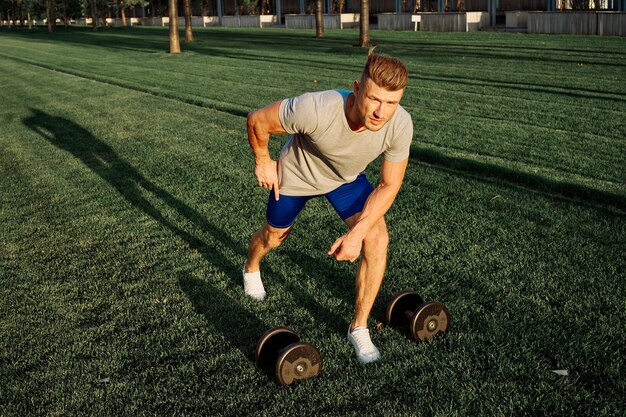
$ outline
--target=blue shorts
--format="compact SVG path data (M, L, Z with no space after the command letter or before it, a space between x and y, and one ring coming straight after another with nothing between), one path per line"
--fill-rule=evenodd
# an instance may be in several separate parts
M293 225L298 215L308 201L313 198L325 196L343 221L355 214L361 212L367 199L374 189L368 180L365 174L361 173L352 183L345 184L330 192L325 194L310 196L292 196L280 194L278 202L274 199L274 191L270 191L266 213L266 218L269 225L276 228L287 228Z

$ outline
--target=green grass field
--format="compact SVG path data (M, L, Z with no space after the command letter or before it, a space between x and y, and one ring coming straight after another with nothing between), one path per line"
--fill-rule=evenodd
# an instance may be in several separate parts
M372 337L384 356L377 363L361 367L344 337L352 312L354 264L337 263L325 253L345 228L324 201L313 201L302 214L290 239L263 264L268 301L257 303L243 295L240 276L249 237L262 223L267 192L257 187L245 131L246 112L276 100L313 90L352 87L367 53L356 46L357 31L328 31L325 40L314 40L312 31L196 29L196 41L177 57L167 54L167 31L158 27L92 32L87 28L46 33L44 29L0 32L0 416L51 415L377 415L400 416L623 415L626 382L626 42L621 38L543 36L489 33L454 34L371 32L380 51L403 58L412 76L402 104L413 116L415 130L410 162L403 189L387 217L391 238L388 272L370 323L382 322L387 301L397 291L409 288L447 304L453 321L448 335L417 345L402 331L385 327ZM254 346L267 327L289 325L320 349L325 362L322 376L293 386L279 387L253 363ZM378 162L368 172L371 181L377 182ZM271 150L277 154L284 138L275 139Z

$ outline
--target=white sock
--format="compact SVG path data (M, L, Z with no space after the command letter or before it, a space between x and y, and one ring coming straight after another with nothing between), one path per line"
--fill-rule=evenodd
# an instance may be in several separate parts
M262 282L261 277L260 271L245 273L245 267L243 271L244 289L245 293L255 299L261 301L265 298L266 293Z

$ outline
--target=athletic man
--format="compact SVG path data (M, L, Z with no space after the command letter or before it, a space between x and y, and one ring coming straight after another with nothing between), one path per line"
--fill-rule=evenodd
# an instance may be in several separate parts
M252 236L243 272L245 293L256 299L263 300L266 294L260 275L260 261L273 249L279 246L289 234L299 213L309 199L324 195L350 230L338 238L327 252L339 261L354 261L361 256L356 276L356 290L355 313L348 331L348 340L352 343L360 362L365 363L379 359L380 353L371 341L367 321L383 279L389 238L384 216L392 204L401 186L408 160L413 128L410 116L399 104L408 80L406 68L398 59L370 53L360 80L353 83L353 91L333 90L311 93L277 102L249 114L247 122L248 138L254 155L255 165L254 172L260 186L270 190L265 225ZM268 149L270 134L291 134L277 161L271 159ZM377 158L383 153L380 184L374 189L363 172L368 164Z

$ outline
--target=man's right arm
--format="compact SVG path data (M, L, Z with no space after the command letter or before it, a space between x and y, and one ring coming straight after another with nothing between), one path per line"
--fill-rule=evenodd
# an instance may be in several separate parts
M279 187L277 167L277 162L271 159L270 153L268 147L269 139L271 134L283 134L287 133L283 127L279 117L279 109L281 101L276 102L256 111L249 113L247 119L247 125L248 139L254 155L255 165L255 174L259 185L270 190L274 190L275 199L279 200Z

